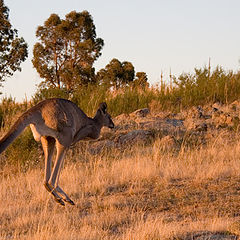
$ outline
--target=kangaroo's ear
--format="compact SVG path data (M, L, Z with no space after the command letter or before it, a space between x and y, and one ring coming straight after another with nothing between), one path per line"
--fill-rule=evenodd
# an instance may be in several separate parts
M107 104L104 102L99 105L99 109L105 114L107 109Z

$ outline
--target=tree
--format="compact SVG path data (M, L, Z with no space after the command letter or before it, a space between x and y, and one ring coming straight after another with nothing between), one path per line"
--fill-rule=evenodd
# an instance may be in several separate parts
M100 84L105 84L116 89L125 86L129 84L134 80L135 72L134 67L131 62L129 62L125 61L121 63L119 60L114 58L110 62L105 68L100 70L97 74L97 78Z
M147 74L144 72L137 72L136 75L136 77L132 83L132 86L135 88L140 88L144 89L148 87L149 87L149 83L147 82L148 80Z
M88 11L79 12L73 11L65 16L65 19L61 19L57 14L52 14L44 23L44 25L37 28L36 35L40 41L34 45L32 63L40 75L40 77L45 79L42 85L61 88L62 87L72 90L76 87L90 83L95 81L95 70L93 66L94 61L101 55L101 52L104 42L101 38L97 38L94 24L91 16Z
M18 70L21 71L21 70L20 66L21 62L25 61L28 56L27 44L23 38L19 38L18 35L18 31L15 29L13 29L11 24L9 21L9 10L7 6L5 6L3 0L0 0L0 83L5 81L7 77L12 76L14 72ZM1 83L0 84L1 87Z

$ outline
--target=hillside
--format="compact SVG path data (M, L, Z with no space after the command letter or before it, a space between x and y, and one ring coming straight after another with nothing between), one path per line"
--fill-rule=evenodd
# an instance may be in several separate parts
M43 158L39 147L38 154L40 158L35 166L23 171L7 163L2 166L0 177L0 239L93 239L114 239L118 240L129 239L145 240L168 239L237 239L240 232L240 140L239 133L240 103L236 101L229 105L214 104L203 107L196 107L174 114L170 112L158 112L154 109L141 109L129 114L118 115L114 120L116 127L113 131L104 128L101 138L96 141L77 143L75 147L69 150L60 179L60 185L72 198L76 202L75 206L68 205L64 207L57 204L43 186ZM4 161L3 154L0 161Z

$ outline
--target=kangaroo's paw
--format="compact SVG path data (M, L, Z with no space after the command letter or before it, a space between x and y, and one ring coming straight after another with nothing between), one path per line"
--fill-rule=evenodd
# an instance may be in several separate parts
M54 195L54 200L62 206L65 206L65 204L62 198L58 197L56 197L53 193L52 191L53 197Z
M55 191L54 187L50 184L46 182L45 181L44 185L47 190L48 191L54 196L54 200L58 203L63 206L65 206L65 204L63 200Z
M63 199L63 200L71 205L75 205L75 203L70 199Z
M75 204L63 190L58 186L57 186L55 190L61 195L63 200L68 203L72 205L76 205Z

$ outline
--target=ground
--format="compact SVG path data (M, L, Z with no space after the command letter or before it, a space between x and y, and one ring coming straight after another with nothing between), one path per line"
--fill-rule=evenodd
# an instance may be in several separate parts
M76 144L68 153L60 179L60 185L71 197L76 202L75 206L67 205L63 207L57 204L43 186L43 162L25 172L18 170L10 165L5 165L0 171L0 239L114 239L118 240L129 239L146 240L169 239L180 239L184 240L197 239L201 240L214 239L237 239L240 232L240 141L238 130L238 102L227 106L216 105L195 108L175 114L170 113L154 112L145 109L137 111L129 115L122 115L115 118L116 129L112 131L103 128L102 137L97 141Z

